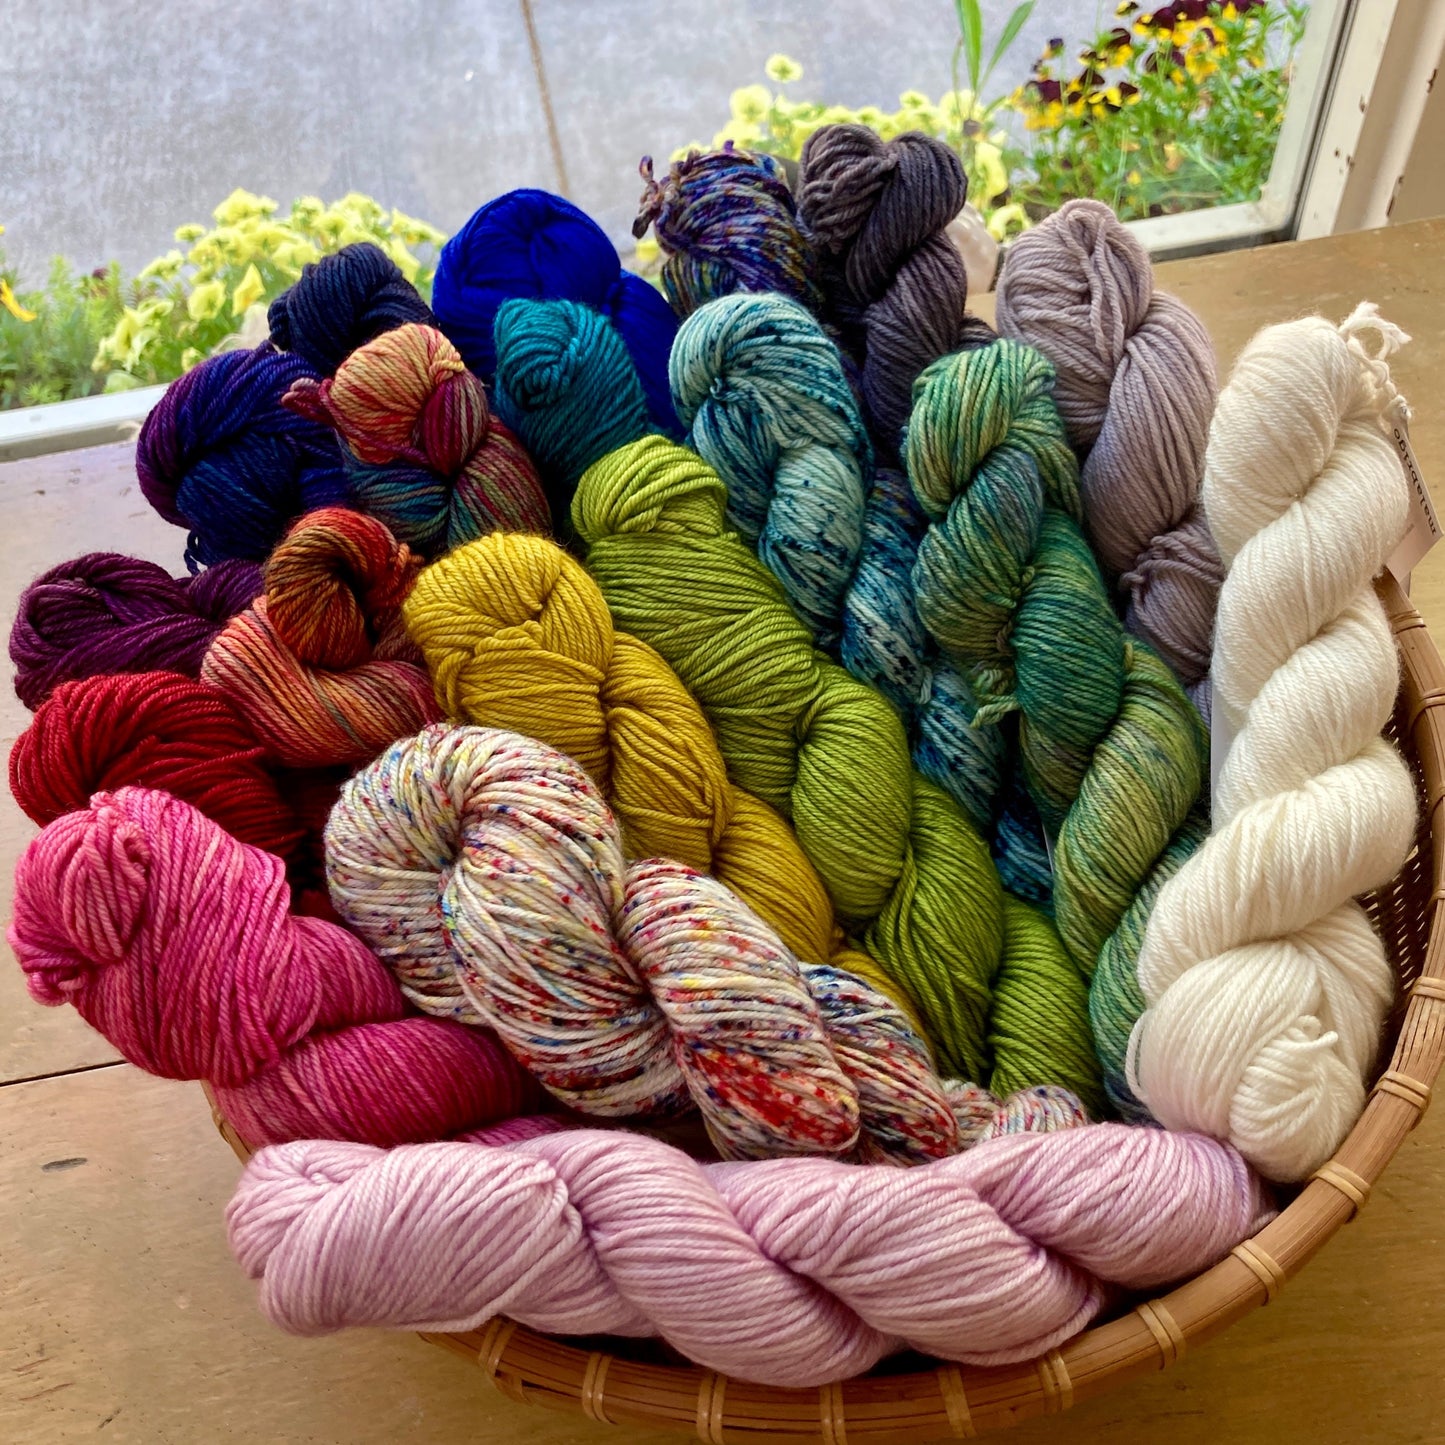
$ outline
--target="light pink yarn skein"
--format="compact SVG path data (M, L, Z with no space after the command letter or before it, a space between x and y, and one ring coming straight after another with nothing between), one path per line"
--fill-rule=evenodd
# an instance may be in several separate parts
M542 1331L661 1337L699 1364L759 1383L801 1388L850 1377L904 1346L947 1359L990 1365L1030 1358L1068 1339L1101 1309L1112 1285L1146 1289L1205 1268L1260 1226L1270 1214L1262 1186L1233 1149L1204 1137L1107 1124L993 1140L964 1153L906 1171L800 1158L705 1165L654 1139L595 1130L552 1134L504 1147L433 1143L390 1150L318 1141L262 1150L250 1163L227 1212L231 1249L260 1288L262 1310L278 1326L305 1335L364 1325L442 1331L473 1329L498 1313Z

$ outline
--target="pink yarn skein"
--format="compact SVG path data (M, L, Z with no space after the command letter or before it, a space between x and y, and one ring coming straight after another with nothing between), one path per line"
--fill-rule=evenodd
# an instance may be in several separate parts
M382 1145L442 1138L535 1108L541 1092L489 1033L433 1019L405 1017L405 1002L392 975L355 935L322 919L288 914L289 892L282 860L233 838L191 806L163 792L133 787L94 795L88 809L57 818L29 845L16 870L14 915L8 935L33 997L45 1005L71 1003L133 1063L161 1077L210 1081L227 1121L253 1146L309 1136L336 1137Z
M227 1213L231 1249L260 1288L262 1310L275 1324L302 1335L377 1325L436 1331L471 1330L498 1313L545 1332L661 1337L701 1365L760 1383L802 1388L851 1377L905 1345L947 1359L991 1366L1029 1358L1068 1339L1100 1310L1112 1286L1150 1288L1208 1267L1270 1216L1262 1186L1233 1149L1200 1136L1107 1124L992 1140L968 1152L904 1171L809 1158L703 1165L658 1140L614 1132L572 1131L495 1148L453 1142L382 1150L338 1143L299 1142L265 1150L250 1162Z

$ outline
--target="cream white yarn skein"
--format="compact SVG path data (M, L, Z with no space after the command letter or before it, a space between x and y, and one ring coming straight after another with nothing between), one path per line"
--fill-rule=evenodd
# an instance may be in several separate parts
M1130 1038L1130 1085L1167 1128L1200 1130L1228 1140L1266 1176L1280 1181L1305 1178L1331 1155L1364 1107L1364 1083L1394 991L1384 948L1355 897L1395 876L1410 849L1416 821L1415 791L1406 767L1381 734L1399 687L1394 640L1371 583L1405 530L1409 500L1404 472L1380 419L1398 400L1383 359L1408 337L1362 305L1340 328L1315 317L1264 329L1248 344L1218 402L1207 446L1203 492L1206 513L1228 571L1220 596L1213 656L1217 701L1236 730L1213 803L1213 833L1159 893L1140 954L1137 975L1148 1006Z

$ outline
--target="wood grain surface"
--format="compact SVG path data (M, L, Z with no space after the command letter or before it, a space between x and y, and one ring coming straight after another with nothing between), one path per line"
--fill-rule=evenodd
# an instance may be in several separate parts
M512 1403L458 1360L411 1337L360 1331L321 1340L292 1340L265 1325L225 1247L221 1215L237 1173L233 1158L214 1132L199 1088L151 1079L125 1064L71 1012L33 1005L7 952L0 969L0 1442L190 1445L194 1442L475 1442L526 1445L652 1445L678 1436L625 1431ZM998 1437L1029 1445L1434 1445L1445 1439L1445 1240L1445 1119L1428 1114L1375 1190L1368 1208L1277 1301L1171 1370L1071 1412ZM1372 299L1416 337L1393 367L1417 411L1412 440L1428 480L1445 477L1445 408L1437 402L1445 359L1445 221L1163 265L1159 280L1200 312L1216 340L1223 370L1257 327L1315 309L1338 320L1360 299ZM0 559L0 628L8 635L16 593L38 570L85 550L115 547L179 568L182 537L150 514L135 488L129 446L0 465L0 502L9 525ZM1437 636L1445 636L1445 546L1415 572L1413 596ZM12 863L33 830L6 795L0 805L0 895L7 917ZM3 688L0 730L7 749L27 716Z

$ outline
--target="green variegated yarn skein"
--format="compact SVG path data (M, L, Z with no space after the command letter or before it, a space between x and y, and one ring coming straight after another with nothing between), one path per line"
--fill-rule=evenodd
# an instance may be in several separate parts
M1206 737L1201 718L1163 662L1146 645L1125 636L1078 520L1077 470L1052 398L1053 367L1034 349L1004 341L934 362L919 378L905 446L910 482L931 523L914 568L919 614L940 645L964 668L980 702L980 722L1018 712L1021 759L1029 789L1054 842L1054 914L1065 945L1086 977L1092 975L1100 951L1198 797L1205 778Z
M976 1081L989 1077L990 1064L1012 1083L1062 1083L1097 1108L1100 1075L1091 1053L1083 988L1047 923L1031 912L1018 928L1019 958L1011 958L1016 935L1007 925L1004 896L986 847L955 801L912 769L902 720L884 698L817 651L777 580L725 524L726 486L696 454L654 435L614 450L585 472L573 502L573 525L618 626L661 651L708 713L734 780L787 815L844 917L860 929L870 952L919 1007L946 1067ZM1066 1047L1038 1046L1028 1027L1042 1011ZM1014 980L1030 997L1011 1009L995 995Z

